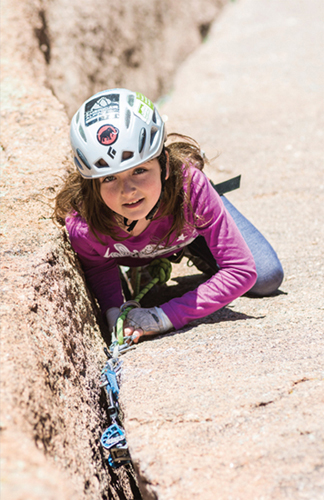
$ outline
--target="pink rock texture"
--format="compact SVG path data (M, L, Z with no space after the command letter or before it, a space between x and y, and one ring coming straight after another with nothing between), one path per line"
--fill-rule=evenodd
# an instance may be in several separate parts
M41 46L48 64L46 69L47 83L64 106L70 118L85 99L105 88L123 87L140 90L152 100L156 100L172 88L173 77L179 65L201 42L207 34L211 23L227 0L166 0L162 2L158 0L128 0L124 2L93 0L56 0L52 2L46 2L40 10L38 25Z

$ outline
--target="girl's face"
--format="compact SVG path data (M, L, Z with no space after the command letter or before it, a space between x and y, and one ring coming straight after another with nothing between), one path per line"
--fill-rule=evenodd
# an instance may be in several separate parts
M106 176L100 179L100 190L101 196L105 204L113 211L131 221L136 220L144 219L157 202L161 192L161 168L157 158L156 158L131 169L117 174ZM166 179L168 176L168 166L167 173Z

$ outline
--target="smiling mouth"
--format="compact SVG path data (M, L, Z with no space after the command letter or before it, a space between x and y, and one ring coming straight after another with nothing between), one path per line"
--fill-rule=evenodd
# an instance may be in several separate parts
M123 205L124 207L129 208L135 208L137 207L143 202L144 198L137 200L133 202L125 203Z

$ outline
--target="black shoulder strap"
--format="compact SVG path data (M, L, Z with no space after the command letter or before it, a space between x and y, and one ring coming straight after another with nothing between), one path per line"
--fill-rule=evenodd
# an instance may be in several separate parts
M228 192L230 192L239 188L240 186L241 175L238 176L233 178L215 185L212 181L210 181L212 185L219 195L222 195Z

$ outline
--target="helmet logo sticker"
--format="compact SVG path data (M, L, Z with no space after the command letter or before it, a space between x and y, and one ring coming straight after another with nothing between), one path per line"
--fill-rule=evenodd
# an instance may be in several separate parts
M152 118L154 110L154 106L152 102L147 98L145 96L138 92L136 92L136 99L134 109L134 114L140 117L145 123L149 124Z
M114 126L109 124L110 125L104 125L99 128L97 132L97 139L99 143L105 146L107 146L111 145L116 142L117 138L118 138L119 130L115 127Z
M110 156L113 160L115 156L117 152L117 151L110 146L107 153L109 157Z
M84 117L86 126L89 126L99 121L106 120L118 119L120 115L119 102L119 94L110 94L97 97L86 103L85 108L85 115Z

